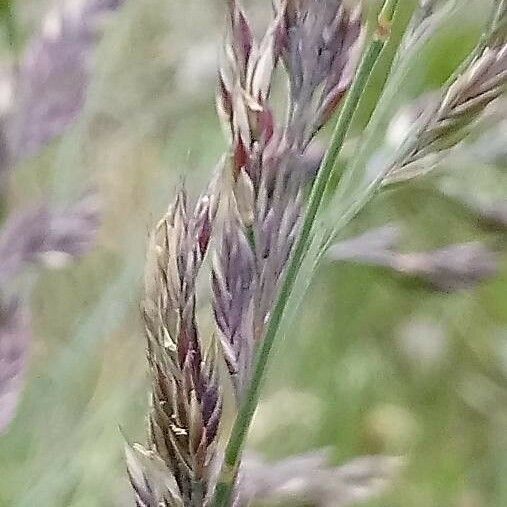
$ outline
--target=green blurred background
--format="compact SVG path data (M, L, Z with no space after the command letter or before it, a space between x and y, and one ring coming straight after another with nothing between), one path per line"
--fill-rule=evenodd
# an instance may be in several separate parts
M139 306L147 231L167 205L182 177L193 192L204 185L225 145L214 111L215 64L224 22L220 0L135 0L126 3L108 24L95 56L95 65L84 109L78 120L61 139L14 171L8 198L12 207L49 195L56 203L72 200L89 182L98 186L104 207L104 222L96 249L82 261L61 272L46 272L38 278L31 300L34 335L30 369L19 413L7 435L0 438L0 507L108 507L128 504L128 487L124 472L122 431L130 439L143 441L148 389ZM337 464L361 454L383 453L407 456L407 466L391 492L368 506L453 507L503 507L507 505L507 264L503 255L498 277L471 290L448 294L437 293L424 285L377 268L350 264L323 265L302 308L300 320L277 349L249 443L272 459L331 445ZM453 243L477 239L504 244L504 233L483 228L475 215L437 190L442 181L460 192L505 198L505 167L472 163L388 192L374 200L348 230L348 234L389 222L403 222L404 248L430 249ZM400 97L408 97L443 82L476 39L489 2L478 1L438 34ZM21 0L14 3L17 51L40 29L41 16L50 8L51 2ZM263 19L270 6L261 0L250 3L258 18ZM355 126L360 133L369 104L366 100ZM405 2L398 23L402 24L412 4ZM2 55L10 53L4 37Z

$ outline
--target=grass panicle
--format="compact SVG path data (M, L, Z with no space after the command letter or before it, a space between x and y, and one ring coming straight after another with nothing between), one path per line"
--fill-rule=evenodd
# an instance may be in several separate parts
M189 209L186 193L182 190L164 218L160 222L153 234L148 255L143 309L148 346L147 353L153 384L149 431L150 448L144 452L148 457L151 453L168 469L174 488L158 497L155 490L151 503L147 503L140 491L146 491L147 486L140 483L139 475L131 466L130 473L137 496L138 505L158 505L169 495L177 504L197 506L205 504L208 499L222 406L213 347L205 355L203 344L199 338L196 320L196 280L209 244L211 231L216 211L214 195L205 194L200 198L194 211Z
M220 69L217 99L218 110L231 140L226 179L232 185L229 208L222 231L214 273L214 306L228 364L236 391L242 390L250 378L255 346L263 339L266 323L279 287L280 281L300 227L309 179L314 172L316 147L313 143L316 135L340 104L351 82L364 37L359 8L351 11L339 2L325 2L323 6L310 1L281 2L262 40L256 40L245 13L237 1L229 2L229 28ZM281 63L284 67L289 90L287 118L279 122L270 101L274 72Z
M416 252L400 252L396 247L399 242L401 234L399 226L392 224L367 231L356 237L350 238L337 243L329 249L328 256L332 261L342 262L346 261L385 268L401 276L420 280L426 283L432 289L448 293L471 288L486 280L493 278L499 271L498 252L479 241L449 245L432 251Z
M457 73L448 85L439 95L437 99L429 100L425 107L421 109L409 131L409 136L402 142L391 166L385 170L384 184L388 184L407 180L428 172L436 165L436 161L466 138L471 129L483 115L489 105L504 94L507 89L507 17L505 3L500 3L490 32L477 47L475 54Z

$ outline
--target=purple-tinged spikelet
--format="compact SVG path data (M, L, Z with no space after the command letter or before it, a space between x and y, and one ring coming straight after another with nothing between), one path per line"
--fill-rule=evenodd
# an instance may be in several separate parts
M229 2L229 29L220 70L217 101L219 113L230 135L231 146L226 165L227 180L231 182L233 203L221 231L217 259L214 266L214 305L217 322L228 363L239 398L237 365L243 365L241 386L247 382L251 365L244 362L247 355L252 359L255 346L263 339L265 326L298 231L304 208L303 204L308 187L309 161L315 164L315 146L311 143L320 129L338 107L352 80L363 39L363 31L359 9L351 11L340 2L282 1L277 7L274 18L261 41L257 41L241 6L236 0ZM288 113L284 121L277 120L270 98L275 70L281 61L284 65L289 86ZM246 269L240 270L231 267L231 259ZM243 312L239 320L236 315L239 310Z
M181 191L166 215L158 224L153 234L148 254L143 309L148 346L147 353L153 385L150 419L150 448L146 453L151 452L165 464L174 486L169 496L181 499L184 505L204 505L210 493L209 484L217 439L222 405L212 344L209 353L205 354L198 333L196 318L196 280L210 241L212 223L216 212L214 195L210 193L201 197L193 213L189 208L185 192ZM150 479L140 485L139 481L144 475L131 469L130 474L136 492L145 491ZM159 505L163 498L153 498L153 505ZM142 501L138 499L138 505L145 505Z

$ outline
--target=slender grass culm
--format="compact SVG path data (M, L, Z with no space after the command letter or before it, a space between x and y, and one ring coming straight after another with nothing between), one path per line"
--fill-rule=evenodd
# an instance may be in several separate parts
M504 94L507 84L507 1L493 1L492 17L476 47L439 92L424 102L422 113L415 114L404 138L390 151L378 141L395 93L409 66L406 59L423 43L444 14L457 7L460 1L420 0L391 65L386 67L385 83L364 134L365 139L353 160L345 164L337 163L357 109L391 35L391 27L398 8L398 0L385 0L379 10L374 27L366 27L366 16L357 4L335 0L282 0L276 4L272 21L259 42L239 1L227 1L228 28L218 76L217 108L231 144L207 189L192 206L183 188L152 234L148 251L143 308L152 389L147 446L127 446L127 466L138 506L244 506L262 498L256 496L255 482L260 476L243 455L244 445L258 402L273 344L283 334L287 311L301 297L299 287L308 285L315 266L325 255L341 228L382 188L428 172L467 136L489 105ZM203 339L196 318L196 281L207 256L211 258L211 304L217 330L217 339ZM280 122L270 99L277 67L283 67L288 90L285 118ZM223 435L224 384L232 384L236 414L230 435ZM319 164L311 163L319 145L315 138L337 113L337 121L327 150ZM293 494L303 503L310 501L303 485L316 491L321 485L312 473L301 473L302 488ZM282 465L273 467L271 480L283 482ZM223 362L227 375L218 375ZM382 466L391 467L394 462L383 460Z

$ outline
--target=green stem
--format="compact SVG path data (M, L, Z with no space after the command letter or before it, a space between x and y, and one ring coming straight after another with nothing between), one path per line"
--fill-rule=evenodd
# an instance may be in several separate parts
M266 334L258 352L252 379L234 424L225 453L224 461L215 493L213 505L217 507L227 507L230 501L244 444L259 400L261 387L269 357L304 255L308 245L315 219L322 203L326 188L336 169L335 165L359 102L373 69L390 34L390 26L398 0L386 0L379 15L377 29L363 56L356 75L339 116L330 145L314 183L300 233L289 262L279 295L268 323Z

